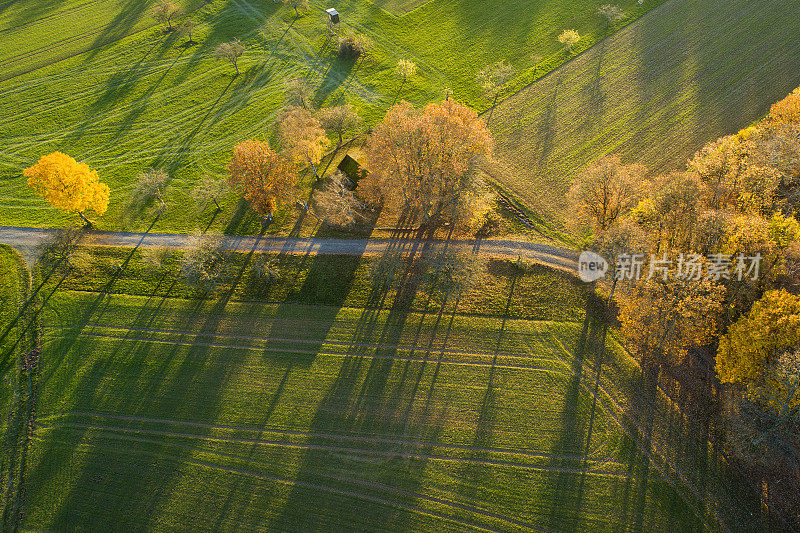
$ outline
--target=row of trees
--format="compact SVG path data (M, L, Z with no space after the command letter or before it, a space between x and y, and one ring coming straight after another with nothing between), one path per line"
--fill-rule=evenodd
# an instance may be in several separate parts
M622 334L631 350L647 365L679 364L690 350L706 347L716 351L716 372L722 382L735 385L739 405L750 405L769 423L749 432L738 431L727 434L740 453L764 453L766 444L780 441L781 455L800 465L800 452L795 432L800 425L800 366L797 362L800 337L800 225L793 216L800 207L800 90L774 105L768 116L758 124L708 144L689 161L686 170L652 177L642 165L624 165L617 157L606 157L592 164L574 180L568 194L571 224L589 238L595 249L614 264L640 253L650 260L650 273L643 271L642 279L622 275L611 284L611 295L618 304ZM737 275L737 257L760 258L759 268ZM652 266L671 258L676 269L669 276Z
M369 175L358 184L357 196L338 173L317 192L315 204L323 208L323 215L338 225L349 225L356 220L363 201L371 205L381 205L390 211L404 214L407 220L414 222L443 222L463 220L469 216L480 191L479 162L491 153L492 141L485 124L474 111L450 99L438 104L431 104L420 110L405 101L390 108L382 122L373 128L366 145ZM325 149L331 145L328 134L337 139L328 163L346 142L347 135L358 134L362 122L351 106L346 104L313 112L306 107L295 105L287 107L277 125L282 149L276 152L267 141L249 140L236 145L229 168L231 183L261 216L268 216L278 203L292 198L300 166L308 166L319 180L317 168ZM289 92L294 101L300 103L309 101L303 85L299 83Z

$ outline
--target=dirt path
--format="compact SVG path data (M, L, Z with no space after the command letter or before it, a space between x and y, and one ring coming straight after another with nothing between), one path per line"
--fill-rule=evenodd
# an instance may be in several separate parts
M224 236L223 247L228 251L245 252L280 253L298 255L338 255L379 256L398 243L394 239L339 239ZM518 257L572 273L577 270L577 254L573 251L548 245L516 240L427 240L409 239L402 242L409 247L427 244L446 245L449 249L471 254L514 258ZM114 232L98 231L88 231L82 239L83 244L98 246L121 247L153 247L162 246L173 249L186 249L197 236L185 234ZM53 229L0 226L0 242L18 248L33 248L55 233Z

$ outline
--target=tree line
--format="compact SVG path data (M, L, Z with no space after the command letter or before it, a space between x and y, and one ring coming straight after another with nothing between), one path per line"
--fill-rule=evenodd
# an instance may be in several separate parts
M717 376L725 386L719 421L729 452L753 467L781 464L791 472L800 473L800 440L800 255L800 225L795 217L800 210L800 88L773 106L766 118L734 135L725 136L704 146L688 162L686 169L652 177L642 165L622 163L616 156L607 156L593 163L574 180L568 193L570 224L585 241L611 263L614 278L607 290L619 309L618 317L623 340L645 367L676 366L685 362L688 353L712 352ZM651 268L638 279L630 275L631 261L639 253ZM757 272L750 263L743 273L737 258L759 258ZM653 274L652 266L671 261L675 268L669 276L661 268ZM629 269L619 272L620 261Z

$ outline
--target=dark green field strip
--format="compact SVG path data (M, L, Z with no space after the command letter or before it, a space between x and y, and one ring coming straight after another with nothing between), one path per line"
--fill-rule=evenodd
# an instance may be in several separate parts
M766 113L771 105L800 84L800 3L781 0L750 1L746 0L671 0L498 106L493 115L490 127L496 135L499 158L509 167L506 173L497 175L502 184L539 211L561 220L565 203L562 199L572 177L590 162L610 152L618 155L626 162L640 161L656 172L682 168L688 158L705 143L745 127Z

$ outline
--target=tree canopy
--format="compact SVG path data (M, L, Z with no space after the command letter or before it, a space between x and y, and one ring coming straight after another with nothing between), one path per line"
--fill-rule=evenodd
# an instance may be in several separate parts
M451 99L439 103L430 103L421 111L405 101L390 108L382 122L375 126L367 144L369 176L360 182L359 189L372 203L382 199L387 206L395 209L410 208L414 218L420 217L425 220L435 217L448 220L460 219L476 191L476 177L479 159L492 153L492 138L485 124L473 110Z
M282 155L273 150L266 141L248 140L242 142L235 147L232 159L228 166L231 185L243 195L257 213L264 216L272 213L278 203L290 196L291 191L296 183L296 173L293 165Z
M89 223L83 213L89 209L99 216L106 212L110 195L110 188L105 184L100 182L96 171L91 169L87 164L78 162L73 158L60 152L54 152L40 158L36 164L27 168L22 172L28 181L28 185L40 196L44 198L53 206L64 211L76 211L84 221Z
M647 173L646 167L636 164L624 165L617 156L607 156L590 165L573 181L568 196L574 223L590 225L594 231L604 231L621 216L627 213L646 195L648 183L645 177Z
M299 163L310 165L318 179L316 167L322 158L324 151L330 143L319 119L313 115L304 107L290 106L284 111L278 127L284 147L290 158Z

